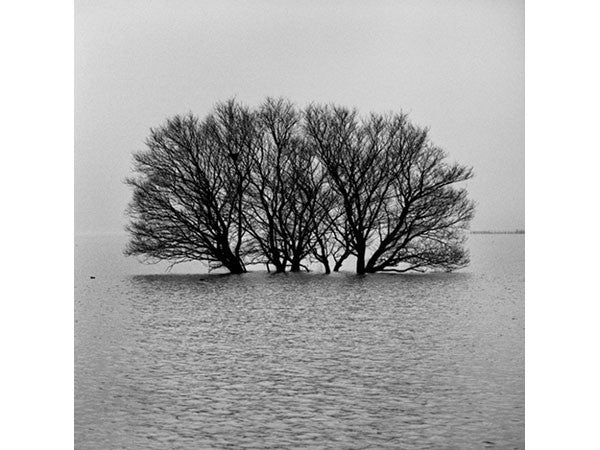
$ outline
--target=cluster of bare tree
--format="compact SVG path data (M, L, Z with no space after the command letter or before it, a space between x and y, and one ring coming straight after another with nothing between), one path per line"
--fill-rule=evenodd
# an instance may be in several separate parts
M465 190L454 185L472 177L472 169L446 162L444 152L429 141L426 130L412 125L404 114L372 115L361 119L356 111L344 107L311 105L302 111L286 100L268 98L259 108L251 109L233 100L218 104L202 122L192 115L174 117L158 128L151 131L146 150L134 155L135 175L126 181L133 187L133 199L129 207L131 239L126 254L143 256L149 261L168 260L174 263L196 260L207 261L211 267L223 267L234 273L243 273L250 264L263 264L277 272L308 270L311 262L321 262L325 272L338 271L349 256L356 257L356 273L437 269L452 270L467 265L468 256L463 246L465 229L473 215L474 207Z

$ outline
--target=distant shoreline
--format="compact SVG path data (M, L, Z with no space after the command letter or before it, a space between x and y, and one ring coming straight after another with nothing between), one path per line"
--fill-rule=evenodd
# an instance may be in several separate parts
M525 230L504 231L489 231L483 230L485 231L470 231L470 234L525 234Z

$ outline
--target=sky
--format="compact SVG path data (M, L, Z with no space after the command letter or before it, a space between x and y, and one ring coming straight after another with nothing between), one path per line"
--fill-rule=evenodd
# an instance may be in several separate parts
M127 219L125 212L132 191L122 181L131 174L132 153L142 150L150 128L161 124L172 115L191 112L203 118L216 103L233 97L253 107L269 96L289 98L302 108L311 102L340 104L357 108L361 113L399 111L407 112L412 122L429 128L432 141L447 151L449 160L472 166L476 176L465 184L477 207L471 230L505 230L524 229L525 217L524 196L524 5L522 0L486 0L320 1L316 0L244 1L134 1L80 0L75 3L75 234L123 232Z

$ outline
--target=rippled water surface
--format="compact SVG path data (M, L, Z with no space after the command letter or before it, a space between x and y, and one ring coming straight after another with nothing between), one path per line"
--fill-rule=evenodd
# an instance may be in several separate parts
M264 448L524 448L524 237L520 235L472 235L469 241L473 261L469 268L450 274L414 275L293 274L273 275L260 272L237 276L164 274L164 266L143 266L121 256L123 236L90 236L76 238L75 311L75 445L79 449ZM178 267L176 273L197 270L197 266Z

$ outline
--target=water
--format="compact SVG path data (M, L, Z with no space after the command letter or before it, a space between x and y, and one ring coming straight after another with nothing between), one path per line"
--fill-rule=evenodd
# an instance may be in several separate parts
M253 273L237 276L164 274L164 266L144 266L121 256L123 236L84 237L76 239L75 310L75 444L78 449L321 448L456 448L524 448L524 237L520 235L472 235L469 241L473 261L469 268L450 274L417 275L285 274ZM199 268L191 265L174 269L179 273Z

